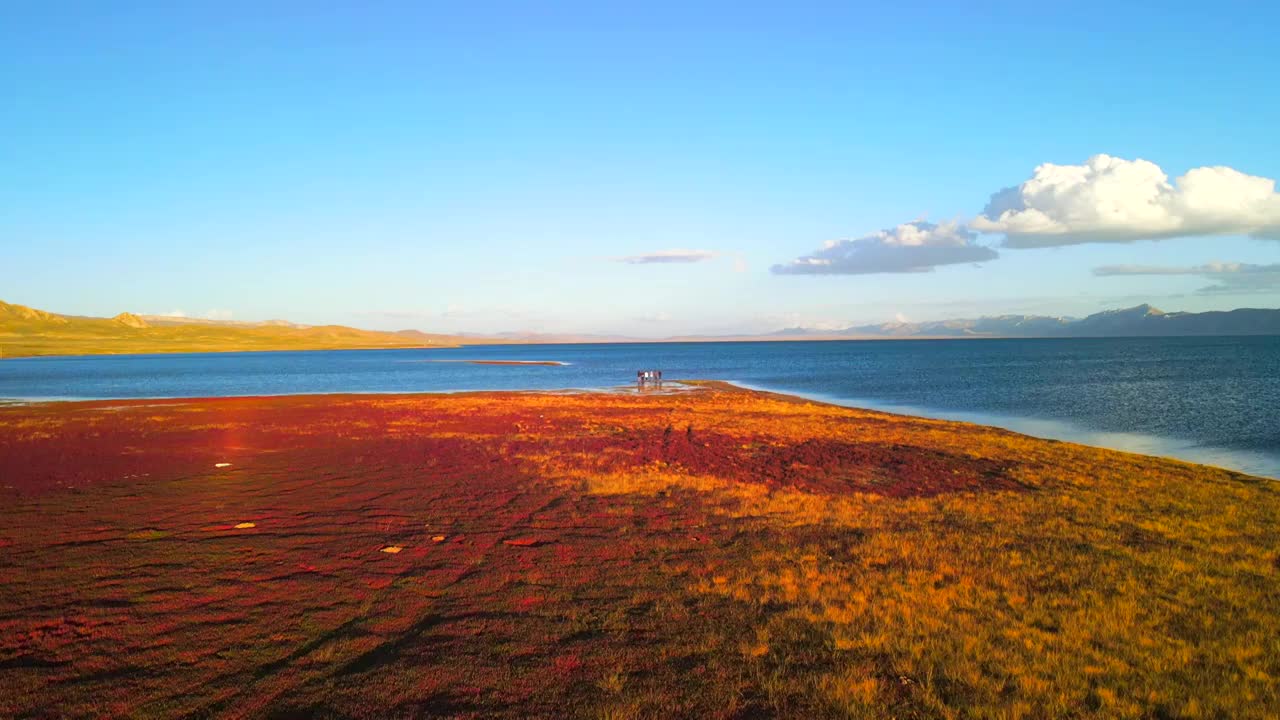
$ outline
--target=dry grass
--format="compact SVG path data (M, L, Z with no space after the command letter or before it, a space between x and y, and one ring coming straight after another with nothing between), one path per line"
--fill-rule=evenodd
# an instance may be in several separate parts
M0 302L0 358L30 356L300 350L425 347L456 347L463 339L453 336L420 334L406 335L336 326L297 327L284 325L208 324L172 322L162 324L143 321L122 322L117 319L62 316Z

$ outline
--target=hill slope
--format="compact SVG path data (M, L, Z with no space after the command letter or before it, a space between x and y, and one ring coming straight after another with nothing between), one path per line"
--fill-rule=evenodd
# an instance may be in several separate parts
M338 325L304 326L281 323L243 323L185 322L175 319L162 320L124 312L110 319L60 315L0 301L0 357L150 353L341 349L456 346L461 338L410 331L398 333L363 330Z

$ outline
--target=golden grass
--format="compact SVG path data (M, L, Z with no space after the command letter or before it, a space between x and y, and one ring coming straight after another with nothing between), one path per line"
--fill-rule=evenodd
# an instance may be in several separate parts
M771 610L738 643L744 658L780 669L777 692L812 694L851 717L886 716L891 708L932 717L1261 717L1280 709L1280 555L1280 506L1273 483L1216 469L1025 437L988 428L889 416L741 394L699 404L699 411L671 416L674 427L689 422L747 438L756 433L797 440L817 435L946 449L1005 462L1025 492L967 492L923 498L891 499L863 493L834 496L694 474L660 464L623 472L600 472L597 458L537 457L544 471L595 495L701 496L717 514L753 521L757 537L742 540L743 557L699 579L696 590ZM796 658L814 652L826 658L819 672L785 672ZM811 543L787 542L787 528L804 530Z
M0 358L33 356L301 350L433 347L455 347L461 339L453 336L420 334L406 335L336 326L299 327L284 325L256 325L181 323L150 324L140 319L125 321L116 319L62 316L0 302Z

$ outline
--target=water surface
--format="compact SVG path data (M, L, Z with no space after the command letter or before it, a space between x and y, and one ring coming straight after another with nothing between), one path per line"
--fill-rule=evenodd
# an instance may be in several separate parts
M593 344L479 346L467 348L27 358L0 360L0 398L36 399L144 398L352 392L426 392L505 389L598 389L632 383L639 368L662 368L666 377L727 380L751 387L799 394L841 404L1001 426L1030 434L1208 463L1280 478L1280 337L1221 337L1213 338L1155 338ZM563 365L477 364L458 361L554 361Z

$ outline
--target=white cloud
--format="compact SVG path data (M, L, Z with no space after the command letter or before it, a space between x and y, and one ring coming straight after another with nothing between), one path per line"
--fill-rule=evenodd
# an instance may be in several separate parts
M1197 292L1206 294L1225 293L1245 294L1249 293L1280 292L1280 263L1265 265L1230 262L1213 262L1200 265L1190 266L1111 265L1094 268L1093 273L1098 276L1131 276L1144 275L1167 276L1197 276L1217 283L1201 288Z
M797 329L818 332L827 332L834 333L847 328L850 324L847 320L829 315L815 315L809 312L793 312L786 312L761 314L754 317L749 327L743 328L730 334L752 334L774 332L780 330Z
M820 250L787 263L773 266L772 272L776 274L858 274L928 272L941 265L975 263L994 259L999 256L995 250L975 242L976 235L957 222L931 223L921 220L903 224L859 238L827 242Z
M1147 160L1127 160L1102 154L1091 157L1084 165L1041 164L1027 181L993 194L983 213L969 224L980 232L1005 234L1005 246L1022 248L1055 246L1096 242L1119 242L1187 236L1222 235L1245 235L1280 240L1280 197L1273 179L1249 175L1224 166L1193 168L1170 183L1163 169Z
M180 309L176 309L168 312L154 314L157 317L180 319L230 320L233 316L233 312L229 310L217 309L211 309L202 314L192 315Z
M450 325L486 320L517 320L521 322L533 321L533 316L520 306L497 305L493 306L470 306L454 302L448 302L438 309L415 309L366 311L355 313L360 317L369 319L380 326L385 326L391 323L426 323L431 327L442 323ZM472 329L465 325L459 325L465 330Z
M615 261L630 264L656 264L689 263L699 262L713 258L717 255L714 251L682 249L669 249L638 255L615 258Z

